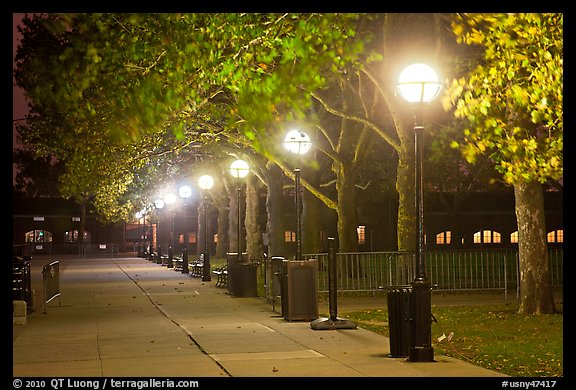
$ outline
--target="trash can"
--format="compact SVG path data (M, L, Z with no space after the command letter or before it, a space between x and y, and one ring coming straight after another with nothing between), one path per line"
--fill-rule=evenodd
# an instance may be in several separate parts
M257 297L257 274L258 262L245 262L246 257L246 253L242 253L242 262L238 262L238 253L227 253L228 293L237 297Z
M30 263L19 256L13 256L13 300L22 300L26 302L28 312L32 310L32 290L31 286Z
M271 289L271 294L272 298L281 297L281 289L283 269L283 261L286 259L283 257L271 257L271 272L272 276Z
M401 357L408 357L410 350L411 314L411 304L412 290L411 286L393 286L388 288L387 295L388 317L389 326L390 354L389 356L394 358Z
M311 321L318 318L317 276L317 259L309 260L283 260L281 280L281 294L282 316L289 321L301 320L306 321Z

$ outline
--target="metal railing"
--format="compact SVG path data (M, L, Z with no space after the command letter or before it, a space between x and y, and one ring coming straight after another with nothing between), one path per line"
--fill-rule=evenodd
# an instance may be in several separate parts
M59 307L61 304L60 295L61 297L59 282L59 261L53 261L43 267L42 273L43 277L44 305L44 314L48 313L47 312L47 304L55 298L58 297L59 299Z
M107 256L114 257L119 255L119 249L118 245L113 243L87 244L80 245L76 243L70 243L56 244L48 242L49 243L31 243L15 246L13 247L23 247L26 252L33 256L40 255L58 256L61 255L76 255L84 257L103 256Z
M506 293L514 289L519 289L518 249L506 249L454 250L426 251L426 275L436 290L464 291L469 290L502 290ZM339 292L372 292L381 291L393 286L410 284L414 277L415 257L413 252L357 252L353 253L337 253L338 276L337 287ZM563 286L563 248L549 248L549 262L553 287ZM328 292L328 253L306 254L304 258L318 260L318 292Z

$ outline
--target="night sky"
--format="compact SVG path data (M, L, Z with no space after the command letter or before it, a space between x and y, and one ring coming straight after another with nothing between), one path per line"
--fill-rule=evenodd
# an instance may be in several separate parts
M15 136L15 127L17 120L25 118L27 111L27 106L23 91L22 89L15 86L13 86L13 147L16 141ZM17 26L24 14L18 13L13 13L13 61L15 56L18 43L20 37L17 31ZM15 167L13 165L13 181L14 181L16 173Z

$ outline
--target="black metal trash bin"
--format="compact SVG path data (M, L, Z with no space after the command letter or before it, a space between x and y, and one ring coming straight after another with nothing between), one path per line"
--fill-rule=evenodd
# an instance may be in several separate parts
M13 256L13 300L22 300L26 302L28 312L32 310L32 290L31 286L30 263L19 256Z
M247 263L230 262L227 269L228 275L228 290L230 294L239 297L257 297L257 273L258 263L255 262Z
M283 257L272 257L270 262L271 266L271 294L272 298L281 297L281 290L283 270L283 261L286 259Z
M391 286L387 292L387 297L390 349L390 357L408 357L410 352L411 312L412 286Z
M301 320L306 321L311 321L318 318L317 277L318 262L315 258L308 260L283 260L283 264L281 276L281 295L282 315L286 320L291 321Z

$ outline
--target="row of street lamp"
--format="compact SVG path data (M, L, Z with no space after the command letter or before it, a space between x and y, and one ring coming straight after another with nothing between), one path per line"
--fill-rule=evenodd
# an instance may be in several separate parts
M431 297L430 284L427 278L424 250L422 165L423 137L422 111L424 103L429 103L437 97L441 89L439 78L430 66L423 64L412 64L403 70L399 77L397 91L403 99L414 106L415 181L415 204L417 212L417 225L415 267L415 277L412 283L411 330L411 343L408 361L421 362L433 362L433 350L431 344ZM302 260L301 243L301 216L300 161L300 157L312 148L310 137L305 133L296 129L288 132L284 140L284 146L289 152L298 156L298 162L293 170L295 179L296 235L296 260ZM208 242L207 211L207 191L213 187L214 181L210 175L200 176L198 183L202 191L204 222L203 281L210 281L210 258ZM241 179L246 177L250 170L248 163L242 160L236 160L230 166L230 174L237 179L238 225L237 252L238 260L240 264L242 255L241 234ZM171 206L176 202L176 195L168 194L162 199L157 199L155 203L156 208L161 209L166 205ZM183 273L188 272L187 255L188 239L185 232L183 255ZM191 187L184 186L179 189L179 196L186 200L191 196ZM169 253L170 264L173 242L173 215L172 213Z
M231 175L237 179L237 262L242 263L241 186L241 179L245 178L251 170L246 161L238 159L231 164L229 170ZM207 191L213 187L214 183L213 177L209 175L202 175L197 182L202 191L202 199L204 219L203 265L203 281L210 281L210 257L208 239L207 208ZM290 152L299 156L308 152L311 148L312 144L308 135L298 130L291 130L284 139L284 146ZM301 201L300 176L300 168L296 166L294 170L295 176L295 196L297 223L296 234L296 252L295 259L301 259L301 221L300 217ZM171 208L177 201L176 195L171 192L155 200L154 205L156 209ZM174 232L174 213L171 209L170 220L170 232L168 254L168 267L173 268ZM183 264L182 273L189 273L188 266L188 239L185 217L184 226L184 245L182 255ZM184 185L178 189L178 193L185 203L192 193L191 187Z

